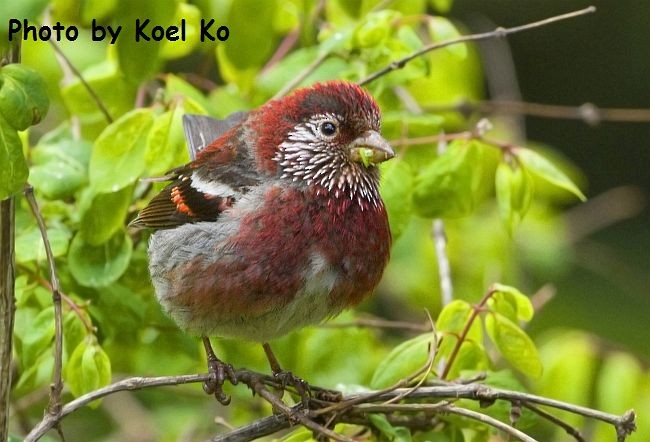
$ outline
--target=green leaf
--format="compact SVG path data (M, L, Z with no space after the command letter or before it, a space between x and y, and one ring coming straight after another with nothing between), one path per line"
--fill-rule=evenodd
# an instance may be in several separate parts
M128 266L132 251L132 242L129 236L123 231L119 231L106 242L97 246L90 245L84 241L82 234L77 234L72 241L68 256L69 268L74 278L82 285L92 287L101 287L106 286L114 282L124 273Z
M556 186L564 189L572 193L582 201L586 201L586 197L576 185L558 168L551 162L533 150L525 148L517 148L513 151L516 156L526 167L532 173L552 184Z
M354 37L352 41L355 48L369 48L379 45L387 39L391 30L391 24L400 15L393 10L384 10L366 14L354 32Z
M491 312L486 315L485 320L486 327L489 337L506 360L515 368L531 378L539 378L542 373L542 364L537 349L532 341L524 331L517 325L504 316L497 313Z
M503 161L497 166L495 178L495 185L497 200L501 217L511 233L523 218L530 206L533 192L532 181L530 176L526 169L516 162L510 163Z
M146 147L146 139L149 131L152 126L154 117L152 109L136 109L129 112L107 127L95 141L89 167L89 173L92 190L97 193L115 192L136 181L141 175L145 167L144 158Z
M184 107L192 106L192 109L185 112L189 113L206 114L208 110L212 110L212 104L200 90L181 78L172 74L166 74L165 79L164 100L167 102L182 102ZM243 110L239 108L232 111ZM228 112L225 116L229 115L232 112Z
M259 1L255 0L238 0L236 7L231 5L226 22L231 31L229 38L226 42L216 44L218 64L222 77L228 81L236 84L246 91L253 83L257 72L263 64L267 61L275 47L273 25L272 20L256 20L254 26L251 26L251 11L255 11L255 15L259 17L273 17L277 7L276 0ZM234 32L238 29L246 29L246 32Z
M54 315L54 308L51 306L39 312L31 308L18 310L15 319L15 337L20 340L20 344L18 354L20 358L21 366L26 369L35 363L41 354L50 350L50 345L54 337L55 332Z
M32 164L30 171L30 182L37 190L50 199L63 199L71 196L88 181L87 170L92 145L84 140L74 140L70 137L50 142L41 142L32 152L31 158Z
M180 39L173 41L165 39L162 40L162 46L160 50L160 57L167 59L173 59L182 57L190 54L200 41L199 36L199 32L201 16L201 12L198 7L184 2L179 2L176 6L175 15L172 20L172 24L181 24L181 19L185 20L186 37L184 41Z
M529 298L514 287L509 286L497 283L494 283L492 287L495 293L491 299L495 299L495 296L506 296L508 300L514 307L516 311L516 319L529 322L533 318L534 312L533 306Z
M618 413L622 413L634 407L639 396L639 386L643 385L644 379L648 380L640 364L633 356L621 352L617 352L607 357L600 369L597 381L597 403L599 408L611 410Z
M136 20L140 21L141 29L145 20L150 20L148 24L144 29L144 34L151 38L152 30L155 25L166 27L171 25L176 11L176 0L158 0L154 7L152 3L141 1L134 2L122 0L115 18L115 22L123 26L122 32L116 43L119 65L126 78L133 83L138 84L152 75L157 70L159 63L159 52L163 46L163 42L157 42L152 39L148 42L143 39L136 41ZM181 22L173 24L179 26Z
M92 194L92 192L84 199L80 203L81 218L80 233L83 237L84 241L90 245L97 246L107 241L119 230L124 227L127 214L133 192L133 186L128 186L116 192Z
M73 395L77 397L89 392L105 386L109 384L111 380L111 366L110 361L107 355L98 343L95 335L88 335L74 350L69 359L64 371L64 379L71 391ZM95 401L89 405L95 408L99 403L99 401Z
M473 307L465 301L461 300L454 300L443 308L436 321L436 329L440 332L455 335L459 335L465 327L473 311ZM483 339L483 333L480 325L480 321L475 320L467 333L466 339L480 343Z
M88 334L88 332L84 324L75 311L70 310L64 314L63 321L63 334L64 342L63 340L65 355L64 361L67 361L74 350L83 340ZM85 310L80 310L80 313L87 319L89 319Z
M447 150L421 172L416 181L413 197L416 212L425 217L432 218L453 218L467 216L473 211L476 201L476 196L481 176L481 151L477 143L462 141L451 143Z
M82 74L86 82L105 106L112 118L117 118L133 108L137 87L127 81L125 77L119 70L115 62L108 60L85 69ZM85 85L80 80L76 79L61 89L61 95L66 107L71 114L78 116L83 124L84 135L89 139L95 138L100 131L106 127L107 123L106 118L99 107L95 99L88 91ZM88 126L92 127L92 131L89 133Z
M0 163L3 169L0 175L0 200L4 199L13 194L21 191L27 179L29 171L22 150L22 143L16 130L0 115Z
M410 430L405 427L394 427L387 419L385 415L381 414L368 414L367 416L371 423L381 434L386 440L394 442L412 442L412 436Z
M170 110L165 112L156 118L148 135L146 143L145 161L146 167L145 176L158 176L163 174L173 168L189 161L189 156L184 135L182 119L183 114L187 113L182 103L178 103Z
M464 371L471 370L480 371L490 369L490 362L486 351L481 342L474 341L467 338L461 345L446 378L451 380L458 379ZM454 336L448 335L443 338L435 363L443 362L448 363L451 352L456 343L458 338Z
M318 47L310 47L297 49L286 56L269 70L255 80L259 89L269 95L272 95L283 87L286 83L288 78L294 78L306 69L320 53L322 48L322 44ZM342 73L350 66L344 60L338 57L329 57L312 72L302 81L296 86L300 87L310 85L316 82L332 79L341 78Z
M16 253L16 262L23 264L32 261L45 261L47 258L40 231L37 227L33 227L27 230L22 231L16 235L16 241L15 245ZM59 225L48 228L47 232L52 252L55 258L66 255L71 236L70 231L64 226Z
M380 192L387 209L389 222L393 239L397 239L406 228L411 218L413 212L413 208L411 196L413 189L414 177L414 173L408 163L399 159L394 160L381 164L381 175Z
M371 388L379 389L387 387L412 374L424 366L427 360L430 345L434 345L435 341L435 336L430 332L418 336L402 343L393 349L381 362L377 367L373 375L371 382Z
M445 14L448 13L453 5L453 0L428 0L435 11L441 14Z
M11 392L18 397L21 397L35 390L40 387L46 387L52 376L52 368L54 364L54 357L49 344L47 349L40 354L35 361L23 367L25 369L21 373L16 385Z
M8 64L0 69L0 113L15 130L25 130L30 126L38 123L46 116L49 104L45 83L37 71L19 64Z

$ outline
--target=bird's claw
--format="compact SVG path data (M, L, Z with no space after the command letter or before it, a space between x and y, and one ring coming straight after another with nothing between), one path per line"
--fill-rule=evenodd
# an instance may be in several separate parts
M275 378L279 381L283 390L285 391L287 386L292 386L296 391L300 397L304 408L308 408L310 397L311 399L311 390L309 384L303 379L295 375L289 371L280 371L273 374Z
M234 385L236 385L238 381L233 366L215 358L208 361L208 372L213 375L211 378L203 383L203 390L208 394L213 394L217 400L223 405L228 405L231 401L231 397L223 392L223 386L226 380L230 381Z

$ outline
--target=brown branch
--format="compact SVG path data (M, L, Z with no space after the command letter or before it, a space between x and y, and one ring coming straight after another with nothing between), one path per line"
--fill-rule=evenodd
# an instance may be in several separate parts
M218 435L210 439L210 442L234 442L249 441L273 434L277 432L290 427L289 417L285 414L279 414L262 418L242 427L233 430L222 435ZM292 410L298 411L296 406Z
M312 430L317 435L323 435L335 440L342 442L354 442L353 440L337 433L317 423L308 416L300 411L302 410L295 410L289 407L272 393L265 388L264 389L262 383L258 383L261 387L256 387L255 390L259 395L273 405L273 407L282 412L290 419L294 419L307 428Z
M476 382L467 384L447 383L434 386L422 386L413 391L409 388L400 388L389 391L373 391L341 397L340 402L329 402L322 398L313 400L309 403L336 405L340 403L354 403L343 413L339 413L333 423L358 421L359 405L383 402L408 394L408 398L416 400L433 399L451 400L456 399L467 399L479 401L484 404L502 400L525 405L532 404L541 405L602 421L615 427L618 435L623 438L635 430L635 416L632 410L620 416L527 393L493 388ZM29 442L35 442L67 415L97 399L118 392L191 383L200 383L212 379L212 375L207 373L189 375L146 378L136 377L122 380L84 395L63 406L58 416L45 415L44 419L34 427L25 440ZM291 426L291 417L298 419L298 415L306 416L311 420L324 414L321 409L307 411L282 405L280 409L285 415L266 417L225 434L217 436L212 441L249 440L269 434ZM273 377L246 370L237 370L238 379L255 389L261 390L260 384L274 388L279 386ZM327 391L318 387L312 386L312 392ZM402 404L379 404L383 407L395 407ZM329 412L340 412L332 408ZM278 405L273 397L274 406ZM411 406L417 404L405 404Z
M485 414L462 408L446 402L431 404L396 404L388 405L362 404L356 407L357 410L364 412L378 412L382 413L393 412L430 412L455 414L475 420L496 428L515 438L524 442L537 442L536 440L517 429Z
M578 442L586 442L579 430L578 430L566 422L559 418L531 404L526 404L523 405L536 414L552 423L553 424L558 426L565 430L567 434L571 436Z
M503 100L486 100L484 101L462 101L455 104L447 105L427 106L425 110L433 112L441 112L456 111L466 115L476 112L482 114L498 114L523 115L543 118L556 119L578 120L593 127L604 121L617 122L645 123L650 122L650 109L644 108L601 108L592 103L584 103L579 106L574 106Z
M33 192L32 186L28 184L24 188L24 193L34 216L37 222L45 249L50 271L50 278L52 297L54 308L55 333L54 365L49 404L47 408L47 414L54 416L58 416L61 408L61 394L63 389L62 372L63 332L63 328L60 285L57 274L55 262L44 221Z
M632 410L620 416L526 393L493 388L479 383L463 384L448 383L444 385L421 387L410 394L409 398L419 400L434 399L451 400L460 398L474 400L484 403L491 403L497 400L503 400L528 406L532 404L543 405L605 422L615 427L619 440L624 440L635 428L635 416ZM372 403L385 401L399 396L410 390L405 388L382 393L370 392L344 397L343 402L352 402L356 404L337 416L334 423L347 423L366 424L359 417L359 413L402 411L420 412L425 410L452 413L483 421L489 425L493 424L482 419L483 414L471 415L464 410L447 403L432 403L386 404L372 405ZM227 433L213 438L212 442L251 440L289 427L290 423L284 416L275 418L263 418ZM402 416L399 425L422 429L431 428L434 424L418 422L418 416ZM509 432L513 428L501 422L499 428ZM387 415L390 422L394 421L393 416ZM315 410L317 414L323 410Z
M15 265L14 254L15 226L14 221L15 217L14 196L7 199L0 201L0 370L1 374L0 379L0 440L8 440L8 430L12 373L11 367L12 357L12 340L15 312L14 284L15 280Z
M474 133L470 131L458 132L460 133L443 134L428 136L409 138L402 138L389 141L390 144L394 146L405 146L405 147L418 145L435 144L442 142L447 142L462 139L466 139L468 140L474 138Z
M593 5L589 7L579 10L519 26L508 28L498 27L494 31L476 34L467 35L452 39L427 45L422 48L403 58L394 61L387 66L373 73L356 83L361 86L365 85L395 70L401 69L409 62L431 51L460 43L490 39L495 38L502 38L512 34L525 31L544 26L561 21L592 13L597 10Z
M9 424L9 414L11 390L12 341L16 306L14 294L15 288L15 196L10 196L0 201L0 374L0 425L0 441L8 440ZM8 64L20 62L20 43L17 41L13 43L4 43L0 52L0 67Z

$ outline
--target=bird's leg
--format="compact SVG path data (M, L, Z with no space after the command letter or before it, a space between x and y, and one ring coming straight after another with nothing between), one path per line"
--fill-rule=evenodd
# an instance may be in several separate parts
M308 408L311 393L309 385L306 381L296 376L291 372L282 369L269 344L267 343L263 343L264 350L274 376L280 381L283 389L285 389L288 384L294 387L301 398L302 403L305 408Z
M237 378L232 365L225 363L217 358L212 348L209 338L203 335L202 339L206 353L209 373L214 374L214 378L203 383L203 389L208 394L214 394L215 398L223 405L228 405L232 399L227 395L223 392L222 386L227 378L233 385L237 384Z

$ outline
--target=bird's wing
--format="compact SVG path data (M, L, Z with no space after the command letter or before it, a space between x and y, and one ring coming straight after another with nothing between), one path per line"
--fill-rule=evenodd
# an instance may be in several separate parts
M187 114L183 116L183 125L191 160L195 160L198 153L215 140L219 138L226 132L244 120L248 114L247 112L236 112L223 119L216 119L208 116Z
M229 208L252 187L260 182L260 175L248 151L241 141L241 124L232 121L242 122L246 115L239 112L238 116L220 126L214 122L219 120L191 117L185 119L186 136L191 149L198 153L198 157L186 165L172 170L165 175L164 179L172 182L156 195L128 226L132 228L142 228L165 229L201 221L215 221L223 211ZM204 140L217 134L217 138L206 146L195 140Z

